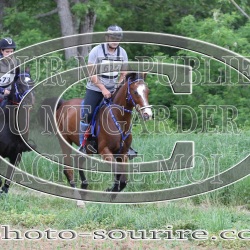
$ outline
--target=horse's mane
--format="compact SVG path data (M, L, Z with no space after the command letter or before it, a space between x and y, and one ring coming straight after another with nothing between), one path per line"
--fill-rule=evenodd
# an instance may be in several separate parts
M136 72L130 72L126 74L126 81L130 78L132 79L130 80L143 79L144 79L144 77L142 73Z
M115 97L117 93L120 89L125 83L126 82L128 82L129 77L131 81L135 81L137 79L144 79L144 75L142 73L136 72L130 72L126 74L125 78L119 86L114 92L112 96L113 100L114 98Z

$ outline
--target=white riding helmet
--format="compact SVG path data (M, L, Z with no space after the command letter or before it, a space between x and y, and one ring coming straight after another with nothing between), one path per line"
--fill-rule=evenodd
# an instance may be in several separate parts
M116 25L112 25L108 27L106 31L107 31L106 36L109 36L113 38L121 40L123 37L123 32L122 28Z

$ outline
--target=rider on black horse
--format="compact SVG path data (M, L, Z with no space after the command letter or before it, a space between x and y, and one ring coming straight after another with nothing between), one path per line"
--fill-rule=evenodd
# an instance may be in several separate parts
M0 40L0 108L4 108L6 105L8 101L8 95L10 94L11 88L11 83L17 81L18 77L19 77L20 69L17 62L15 58L12 54L13 54L16 48L16 44L15 43L11 38L7 37ZM33 142L29 141L30 148L31 147L35 149L37 147L36 146ZM28 139L28 134L27 132L26 139L27 141Z
M17 61L16 60L12 55L16 48L16 45L14 41L10 38L3 38L0 42L0 107L4 107L6 105L7 101L7 96L8 96L10 92L11 86L10 84L15 80L17 80L18 74L20 70L19 67L15 69L17 65Z

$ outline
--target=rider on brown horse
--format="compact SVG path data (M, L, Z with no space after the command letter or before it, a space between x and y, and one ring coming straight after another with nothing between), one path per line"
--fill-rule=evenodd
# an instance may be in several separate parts
M126 51L119 45L119 43L123 37L122 28L116 25L112 25L108 27L105 38L107 42L106 43L95 46L90 52L88 60L88 65L101 64L101 70L100 75L93 74L89 79L86 89L86 94L84 100L84 105L83 110L82 119L80 123L80 135L79 137L81 147L78 149L82 152L86 152L85 146L87 138L86 133L85 133L88 129L95 110L103 98L107 99L111 97L111 94L114 90L117 83L120 84L126 76L125 68L128 58ZM130 159L136 156L137 152L130 148L128 154ZM118 78L119 72L121 69L123 70Z

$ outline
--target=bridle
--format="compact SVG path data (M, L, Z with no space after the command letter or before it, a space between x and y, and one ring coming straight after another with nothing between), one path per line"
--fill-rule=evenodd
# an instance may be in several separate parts
M111 97L110 99L104 99L104 105L106 105L109 109L110 114L112 119L116 126L121 136L120 149L119 147L118 153L120 153L124 145L125 140L126 140L131 133L132 126L132 122L130 125L129 129L125 132L124 133L120 125L116 119L115 115L113 114L112 107L116 107L120 108L124 111L130 113L134 112L133 111L128 109L125 109L124 106L121 106L117 104L112 103ZM144 79L140 78L138 78L135 80L131 81L131 79L129 76L128 80L127 93L126 97L127 103L131 101L133 105L136 109L139 112L144 109L153 107L151 106L153 105L149 105L139 108L138 107L135 102L131 94L130 89L131 84L135 83L139 81L143 81L145 84ZM120 85L118 89L116 89L115 93L116 94L121 86ZM96 126L92 126L93 128ZM113 99L114 97L114 95L113 94Z
M14 84L15 92L15 96L17 101L10 100L11 103L17 105L19 105L21 100L23 99L26 94L30 92L30 89L28 85L27 84L28 88L29 89L27 89L23 92L22 93L18 90L17 83L16 81ZM23 76L30 78L30 74L26 73L20 73L18 76L18 77Z
M139 81L143 81L145 85L144 79L140 78L137 79L133 81L132 82L130 76L128 79L127 97L126 98L127 102L129 102L131 100L133 104L133 105L136 109L138 111L142 111L144 109L153 107L151 106L153 105L148 105L138 108L138 104L137 106L130 92L130 85L134 83Z

